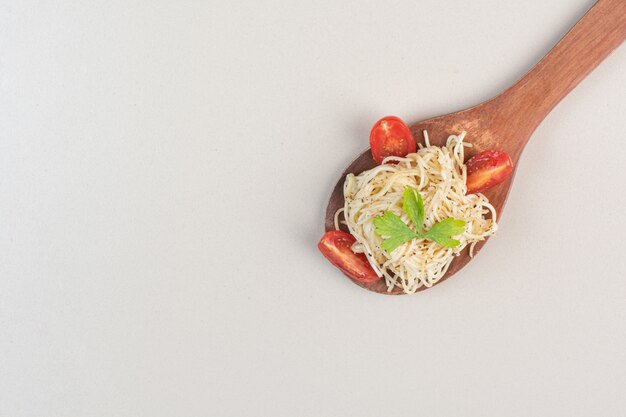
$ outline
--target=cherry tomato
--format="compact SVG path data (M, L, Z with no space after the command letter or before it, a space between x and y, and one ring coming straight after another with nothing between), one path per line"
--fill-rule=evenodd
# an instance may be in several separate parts
M485 190L503 182L510 176L513 170L513 163L508 153L492 150L479 153L468 160L466 164L467 168L467 178L466 182L467 188L467 194L479 193Z
M357 241L351 234L337 230L325 232L318 244L318 248L324 256L334 265L353 279L363 283L371 283L379 280L379 278L369 263L365 255L361 253L359 254L353 252L351 246Z
M388 116L379 120L373 127L370 134L370 143L373 159L380 165L385 157L390 156L396 156L403 157L410 153L416 152L416 143L408 127L400 118L393 116Z

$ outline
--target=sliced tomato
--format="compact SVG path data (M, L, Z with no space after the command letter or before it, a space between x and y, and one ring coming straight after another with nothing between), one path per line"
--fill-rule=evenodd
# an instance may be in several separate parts
M389 156L396 156L403 157L410 153L416 152L416 143L410 130L406 124L399 118L395 116L388 116L379 120L373 127L370 134L370 145L373 158L378 164L382 164L383 159Z
M357 241L351 234L337 230L325 232L318 244L318 248L323 255L334 265L346 274L355 280L365 283L371 283L377 281L379 278L369 263L365 255L361 253L359 254L353 252L351 246Z
M466 182L467 188L467 194L479 193L485 190L503 182L510 176L513 170L513 163L509 155L505 152L490 150L479 153L466 161L467 171L467 178Z

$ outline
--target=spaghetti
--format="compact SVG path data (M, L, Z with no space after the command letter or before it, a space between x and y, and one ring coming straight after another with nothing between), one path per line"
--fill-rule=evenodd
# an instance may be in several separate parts
M430 287L444 276L454 258L468 245L472 257L475 244L494 234L497 229L495 209L483 194L466 194L467 171L464 162L464 149L472 145L464 142L465 133L449 136L445 147L430 146L427 134L424 130L425 147L421 145L418 151L403 157L387 157L381 165L357 175L347 174L344 185L344 206L335 213L335 228L339 230L339 218L342 210L345 223L356 240L351 250L357 253L364 253L375 272L385 279L388 292L397 287L407 293L413 293L423 286ZM462 242L455 248L447 248L427 239L415 239L401 245L389 253L381 249L380 245L383 239L375 233L374 219L380 216L387 210L399 216L405 223L410 224L408 217L402 208L403 195L407 186L417 189L423 198L425 214L424 226L427 230L434 224L449 217L466 221L465 231L454 238Z

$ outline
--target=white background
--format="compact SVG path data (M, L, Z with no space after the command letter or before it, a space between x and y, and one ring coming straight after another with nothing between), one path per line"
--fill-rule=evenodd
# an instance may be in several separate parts
M394 113L411 122L464 108L493 96L527 71L591 6L591 0L361 1L44 1L3 0L0 5L0 417L45 416L530 416L623 416L626 412L626 244L626 176L626 46L616 51L553 111L533 136L521 160L499 234L467 268L445 284L415 296L387 297L367 292L349 282L317 253L326 199L341 170L367 143L370 126L381 116Z

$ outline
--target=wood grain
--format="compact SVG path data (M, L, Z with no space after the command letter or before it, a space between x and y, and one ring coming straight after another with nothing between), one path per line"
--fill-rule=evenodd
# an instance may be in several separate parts
M626 39L626 0L599 0L538 64L512 86L497 96L483 103L465 110L415 123L410 127L416 141L422 141L422 130L428 130L431 144L442 147L449 135L466 131L468 139L474 146L466 157L485 150L494 149L508 152L516 165L525 146L535 129L554 107L615 49ZM369 149L361 154L344 170L332 192L326 210L325 231L334 229L333 218L335 211L343 206L343 182L348 173L357 174L376 166ZM485 194L501 216L514 178L515 172L506 182L489 190ZM468 251L464 250L452 263L447 273L438 283L442 282L452 276L470 261ZM388 293L384 280L371 284L355 283L369 290L386 294L402 294L401 290L397 288ZM485 242L476 245L475 253L479 252Z

